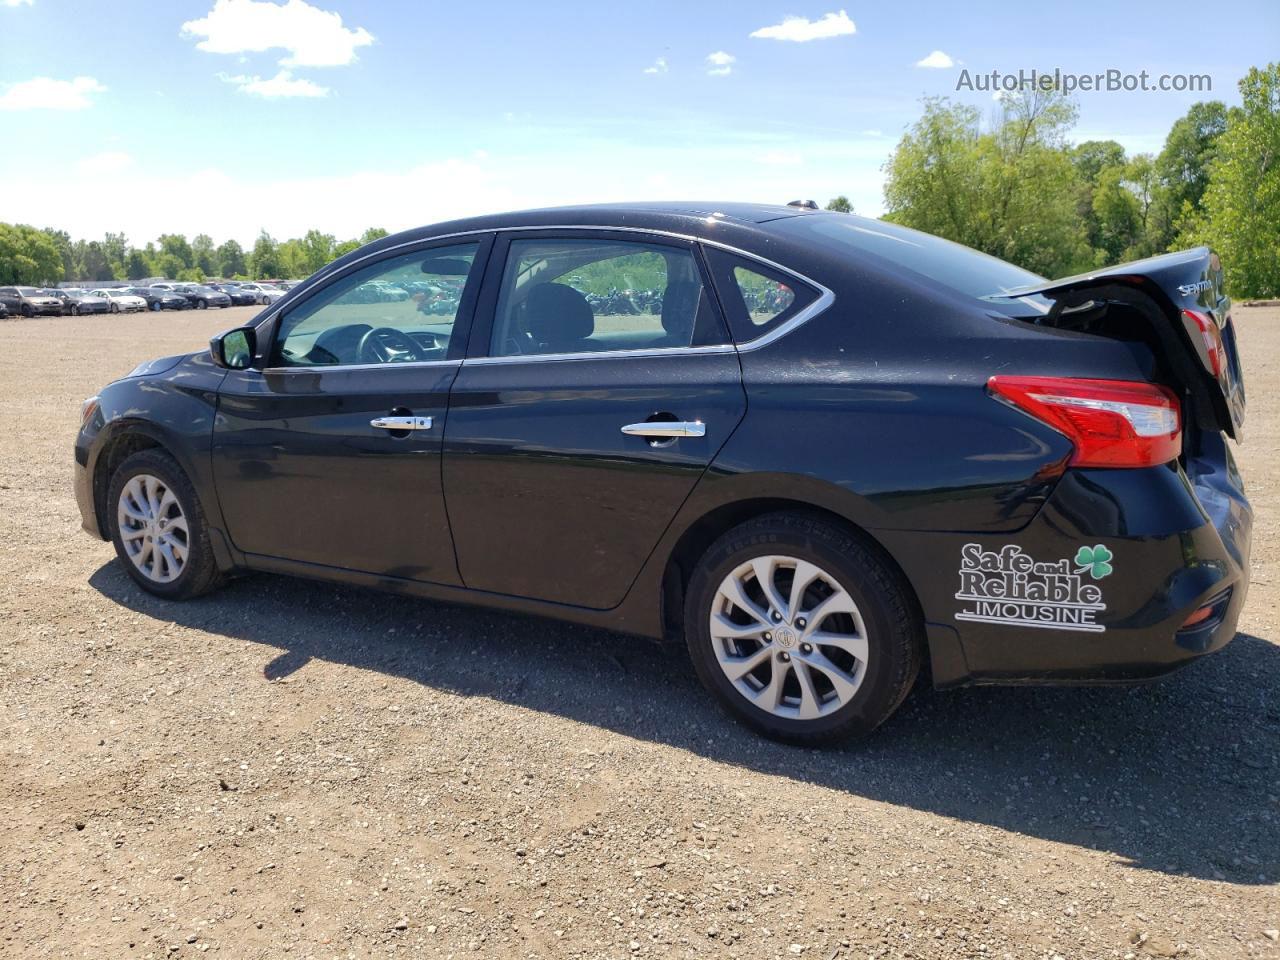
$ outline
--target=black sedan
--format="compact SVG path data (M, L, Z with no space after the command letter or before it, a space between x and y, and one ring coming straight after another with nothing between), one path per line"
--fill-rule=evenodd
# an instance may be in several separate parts
M210 284L211 288L226 294L230 299L232 306L251 306L257 304L257 296L253 293L243 289L235 284Z
M63 311L63 301L44 290L38 288L25 286L0 286L0 303L4 304L10 314L22 316L28 318L36 316L61 316Z
M187 284L178 288L178 292L186 297L190 305L203 310L211 307L224 308L231 306L231 298L223 292L201 284Z
M183 294L163 288L136 286L127 288L125 292L144 299L149 310L158 311L166 309L173 310L187 309L192 305Z
M1168 672L1229 642L1247 592L1252 514L1227 442L1241 433L1245 394L1219 258L1203 247L1054 282L927 234L844 214L748 204L639 204L540 211L459 221L384 238L335 261L245 326L213 338L210 351L149 361L87 402L76 444L76 490L85 529L112 542L122 565L141 587L164 598L192 598L240 571L271 571L544 615L654 637L682 635L701 681L735 715L768 735L809 744L871 730L896 710L927 661L933 684L1138 681ZM635 313L599 315L590 304L624 289L655 291ZM419 282L461 291L449 313L425 310ZM372 300L370 285L416 295Z

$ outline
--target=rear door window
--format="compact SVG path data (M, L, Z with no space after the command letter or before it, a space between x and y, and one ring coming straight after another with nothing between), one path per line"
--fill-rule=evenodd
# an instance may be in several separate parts
M692 248L620 239L542 238L510 241L490 344L490 356L501 357L665 349L724 343L725 335Z

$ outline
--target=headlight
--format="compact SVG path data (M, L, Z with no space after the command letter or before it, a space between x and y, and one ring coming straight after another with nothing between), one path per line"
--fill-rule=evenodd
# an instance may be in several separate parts
M96 413L100 405L98 396L94 396L83 400L80 411L82 428L86 424L91 417Z

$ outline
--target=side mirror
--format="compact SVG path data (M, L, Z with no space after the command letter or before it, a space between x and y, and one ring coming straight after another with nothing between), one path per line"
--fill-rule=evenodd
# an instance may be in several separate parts
M213 362L218 366L228 369L246 369L251 366L256 352L256 333L254 327L241 327L219 334L210 340L210 351Z

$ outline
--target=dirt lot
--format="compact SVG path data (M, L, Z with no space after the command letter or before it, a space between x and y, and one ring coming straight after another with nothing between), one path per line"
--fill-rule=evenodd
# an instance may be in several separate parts
M1249 437L1239 456L1257 512L1252 592L1238 638L1224 651L1157 685L1129 690L982 689L918 694L874 739L823 753L777 746L727 722L701 691L681 653L602 632L260 575L184 606L145 597L117 567L110 547L83 536L68 481L79 400L142 359L193 348L252 312L248 310L0 323L0 725L0 803L9 820L0 847L0 957L448 957L1062 957L1280 957L1280 632L1276 614L1280 593L1280 308L1237 311L1251 398Z

